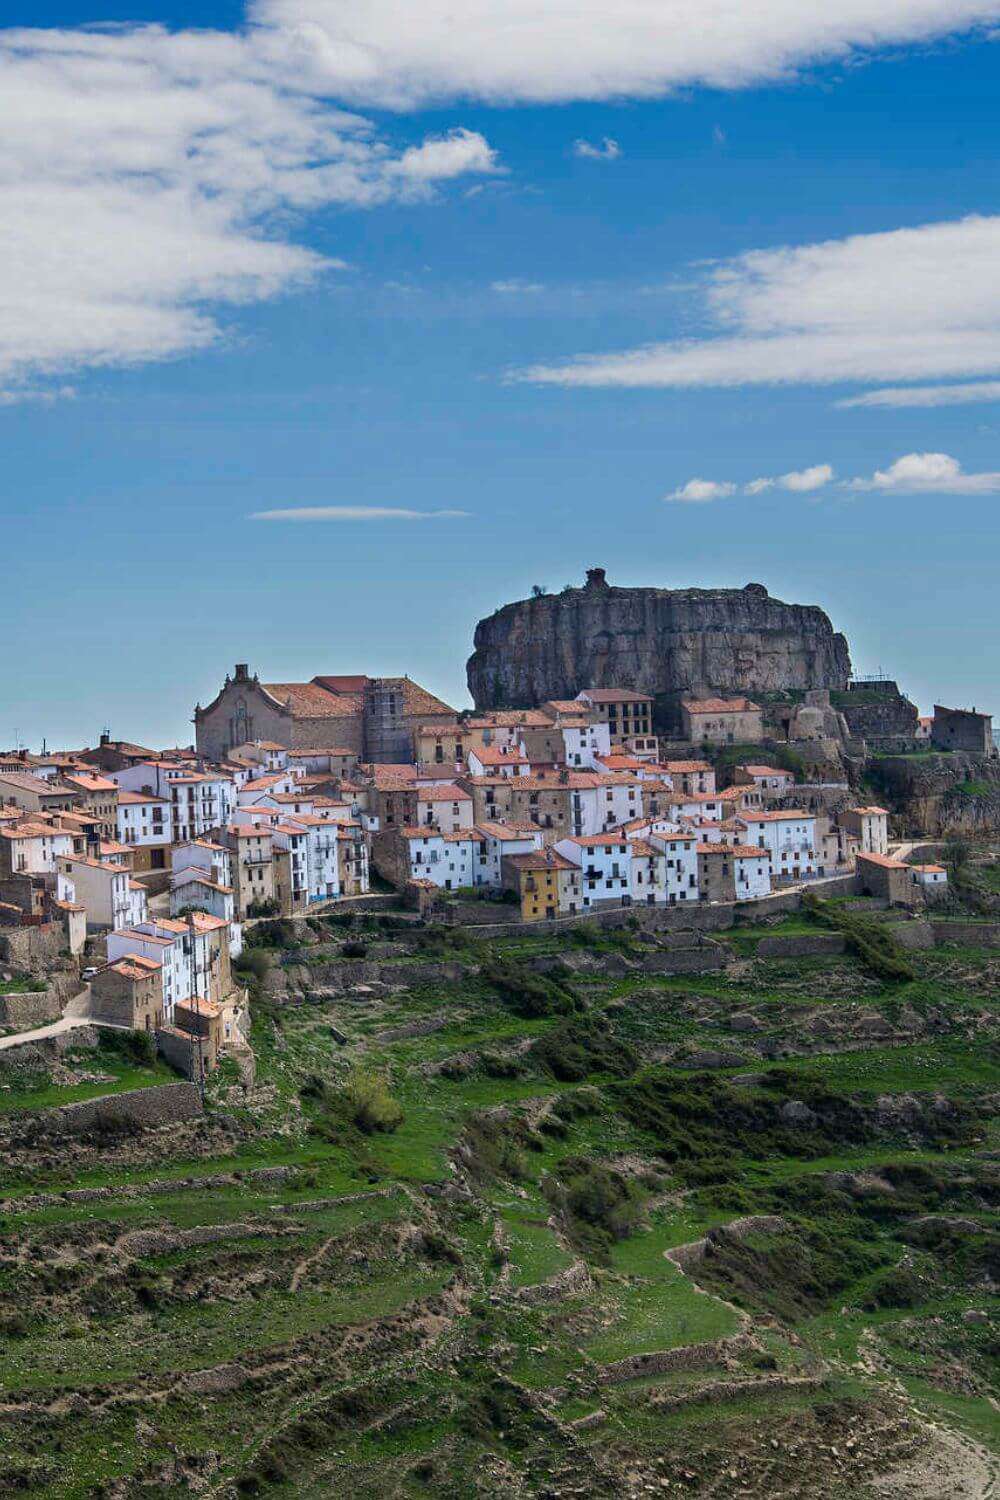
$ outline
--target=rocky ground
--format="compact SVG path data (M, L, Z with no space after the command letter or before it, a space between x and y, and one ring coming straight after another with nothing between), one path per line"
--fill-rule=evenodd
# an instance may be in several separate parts
M251 1084L228 1063L212 1083L205 1117L150 1130L103 1128L70 1141L52 1134L47 1112L64 1101L164 1080L160 1070L87 1032L0 1069L0 1492L48 1496L532 1496L991 1497L997 1493L1000 1228L996 951L969 939L933 950L829 942L830 920L803 913L709 938L589 930L480 943L452 930L415 930L392 917L258 926L253 978L256 1075ZM881 919L859 907L844 930Z

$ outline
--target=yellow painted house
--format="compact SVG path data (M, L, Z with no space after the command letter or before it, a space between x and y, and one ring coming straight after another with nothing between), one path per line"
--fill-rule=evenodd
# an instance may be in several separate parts
M502 862L504 887L519 894L522 921L533 922L574 914L582 910L579 867L551 848L505 857Z

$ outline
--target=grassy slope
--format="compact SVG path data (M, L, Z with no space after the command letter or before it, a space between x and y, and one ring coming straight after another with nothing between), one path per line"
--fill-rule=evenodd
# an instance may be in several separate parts
M981 1392L948 1390L915 1356L907 1319L935 1318L945 1359L966 1353L981 1374L988 1356L970 1341L961 1311L989 1299L920 1250L941 1287L906 1307L863 1308L878 1279L910 1253L896 1209L866 1213L806 1195L830 1173L922 1164L944 1188L924 1187L917 1208L969 1214L975 1193L948 1184L981 1170L982 1130L961 1141L908 1138L795 1142L785 1135L762 1154L729 1136L722 1179L698 1182L681 1162L658 1162L659 1137L618 1107L624 1082L596 1069L585 1078L555 1079L522 1054L510 1078L481 1058L545 1036L558 1021L517 1018L485 984L473 980L371 1003L256 1012L260 1097L252 1111L219 1081L214 1105L254 1123L255 1132L232 1153L111 1165L97 1154L71 1176L56 1162L25 1177L0 1167L5 1252L0 1256L0 1381L5 1399L42 1402L69 1388L90 1399L114 1381L157 1396L142 1412L102 1399L81 1422L40 1407L30 1420L0 1425L3 1478L44 1496L84 1496L109 1477L145 1474L157 1494L187 1494L194 1474L211 1471L214 1485L239 1479L244 1494L471 1494L505 1464L535 1494L567 1467L600 1495L610 1454L647 1464L664 1452L680 1463L698 1446L706 1474L760 1425L810 1433L838 1411L872 1406L858 1348L870 1328L923 1405L983 1438L995 1433L995 1415ZM732 1012L754 1007L772 1035L795 1034L799 1014L860 1004L892 1016L930 988L949 1025L931 1039L813 1057L794 1066L838 1096L941 1092L974 1102L1000 1083L996 1056L964 1023L983 999L937 979L941 954L917 955L918 986L871 983L853 958L756 965L750 979L578 980L576 989L594 1014L611 1003L614 1028L648 1066L655 1050L695 1040L700 1047L746 1047L727 1024ZM620 1387L600 1386L600 1364L729 1335L740 1321L726 1300L696 1291L663 1252L748 1212L783 1213L807 1239L822 1230L801 1264L765 1237L748 1247L749 1269L765 1279L772 1262L804 1280L800 1308L776 1321L737 1265L715 1289L767 1323L768 1369L804 1370L813 1351L836 1364L824 1389L746 1398L731 1405L659 1411L645 1400L652 1390L683 1391L700 1377L685 1373ZM346 1053L330 1041L331 1019L388 1072L405 1117L394 1133L332 1142L309 1133L316 1106L298 1093L307 1077L342 1074ZM469 1117L502 1105L533 1121L540 1110L585 1088L586 1111L565 1110L552 1129L521 1129L514 1175L484 1167L468 1202L440 1198ZM653 1168L626 1237L610 1239L573 1214L553 1228L553 1184L568 1181L579 1160ZM115 1242L144 1226L167 1232L248 1224L253 1237L140 1254L124 1267ZM279 1183L191 1186L172 1194L143 1190L150 1181L271 1166L293 1166L299 1175ZM519 1390L550 1393L563 1420L603 1409L603 1423L571 1441ZM17 1197L73 1185L108 1186L120 1196L17 1210ZM583 1260L590 1277L580 1290L547 1302L518 1295ZM403 1020L445 1013L449 1024L427 1036L380 1045L370 1038ZM243 1381L207 1397L191 1385L192 1372L236 1364ZM7 1104L37 1108L73 1093L46 1085L9 1094ZM509 959L557 948L548 935L495 946ZM161 1075L102 1058L120 1088ZM360 1192L363 1198L308 1211L302 1205ZM735 946L748 958L757 933L739 933ZM435 1071L447 1057L476 1055L445 1074ZM767 1103L774 1091L750 1088L746 1097ZM666 1068L687 1089L700 1083ZM797 917L772 930L799 931ZM493 1114L490 1133L509 1129Z

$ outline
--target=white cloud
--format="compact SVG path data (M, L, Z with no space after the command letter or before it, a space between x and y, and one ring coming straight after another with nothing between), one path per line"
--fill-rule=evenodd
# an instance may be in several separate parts
M10 392L61 370L165 358L210 344L221 335L211 304L236 304L269 298L344 264L290 242L287 213L333 204L366 207L393 199L426 196L438 181L496 170L495 156L482 135L460 129L397 154L364 119L330 103L292 75L271 37L139 27L88 31L0 30L0 382Z
M450 518L463 518L469 515L467 511L446 509L425 512L406 508L358 506L324 506L269 510L252 513L248 519L260 521L305 522L388 521L394 520L411 521Z
M731 0L616 0L465 0L459 9L449 0L255 0L253 18L280 29L271 41L298 71L318 71L339 98L397 108L455 98L541 102L652 96L697 84L726 89L790 77L814 63L959 32L1000 16L996 0L799 0L758 0L752 5L734 6Z
M807 493L815 491L825 486L833 479L834 469L828 464L819 464L800 471L793 471L780 476L777 483L786 490L797 493Z
M735 494L736 486L731 483L694 478L664 497L665 501L687 503L706 503Z
M489 174L501 171L495 151L481 134L459 127L444 136L429 138L420 146L407 149L399 160L397 169L401 176L423 183L440 181L471 173Z
M755 384L907 380L996 374L1000 369L1000 284L995 273L1000 254L1000 217L971 217L960 220L791 248L750 252L707 270L703 282L709 330L704 337L576 359L565 365L541 366L522 372L519 378L543 383L589 387L722 387Z
M544 291L544 284L513 278L514 279L498 280L491 283L491 290L499 294L509 295L534 294Z
M851 481L848 487L854 490L907 493L924 492L947 494L983 494L1000 492L1000 472L964 473L958 460L944 453L925 452L907 454L898 459L885 471L876 470L870 478L858 478Z
M764 492L774 487L775 481L773 478L765 477L759 477L747 483L744 487L744 493L753 496Z
M983 381L946 385L893 387L880 389L858 396L841 400L834 404L843 409L862 407L875 408L925 408L1000 400L1000 382Z
M600 144L594 144L584 139L577 139L573 145L574 154L583 158L608 161L618 159L622 153L620 145L617 141L609 137L604 137Z

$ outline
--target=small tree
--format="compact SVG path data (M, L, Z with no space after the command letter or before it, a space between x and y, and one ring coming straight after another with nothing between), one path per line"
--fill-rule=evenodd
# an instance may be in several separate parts
M539 598L544 596L547 592L546 586L537 583L532 586L531 593L533 598Z
M955 874L961 873L969 863L971 851L968 842L962 838L956 837L948 841L945 847L945 861Z

